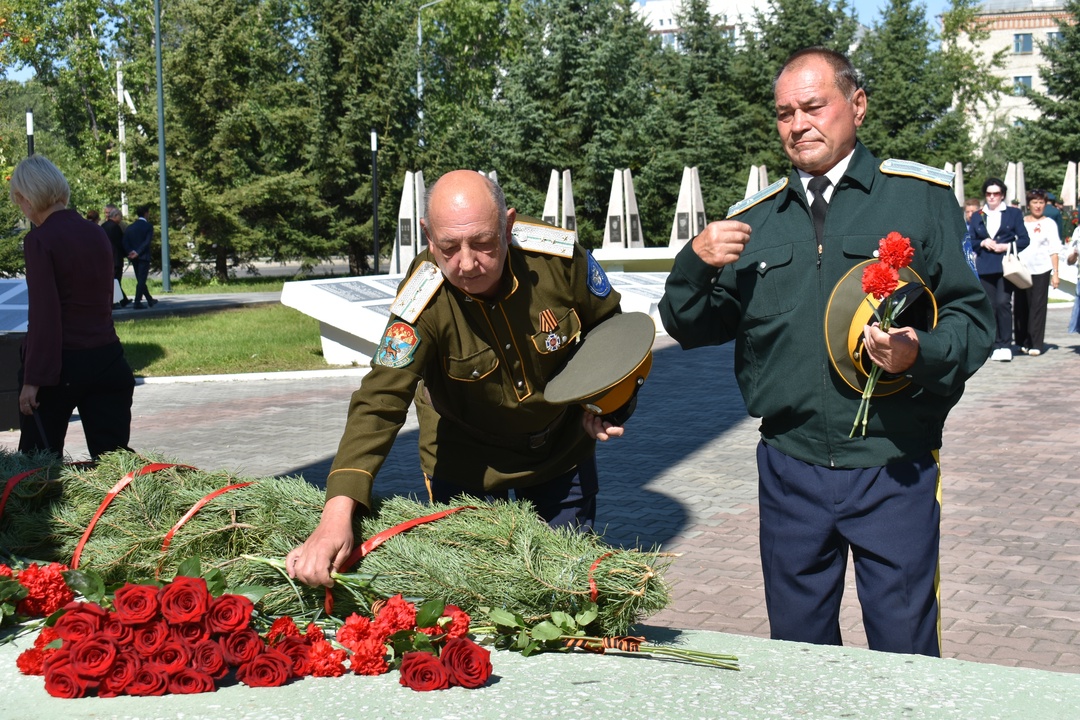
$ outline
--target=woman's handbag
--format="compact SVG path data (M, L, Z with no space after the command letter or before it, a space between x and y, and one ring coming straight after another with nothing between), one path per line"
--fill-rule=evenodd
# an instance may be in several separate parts
M1016 250L1015 242L1011 242L1008 250L1002 259L1003 277L1018 289L1026 289L1032 287L1032 281L1031 274L1025 263L1019 256Z

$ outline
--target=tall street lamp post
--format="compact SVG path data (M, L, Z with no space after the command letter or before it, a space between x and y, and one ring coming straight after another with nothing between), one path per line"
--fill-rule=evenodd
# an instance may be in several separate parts
M379 274L379 250L378 227L378 186L377 163L377 132L372 128L371 133L372 169L373 220L373 270L374 274Z

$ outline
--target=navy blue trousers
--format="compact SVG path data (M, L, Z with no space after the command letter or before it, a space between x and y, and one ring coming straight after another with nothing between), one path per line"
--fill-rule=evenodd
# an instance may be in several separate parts
M531 501L538 514L552 527L569 527L591 531L594 525L596 510L596 497L598 493L598 479L595 455L591 455L573 469L545 483L513 490L515 499ZM454 497L464 494L476 496L475 492L436 478L425 478L431 502L450 503ZM489 501L497 499L509 500L510 490L490 492L483 497Z
M772 638L830 645L842 645L839 620L849 548L854 559L856 582L869 647L874 650L940 656L938 561L940 509L940 474L934 453L915 461L862 469L835 469L803 463L761 442L758 448L760 527L760 546L767 608Z

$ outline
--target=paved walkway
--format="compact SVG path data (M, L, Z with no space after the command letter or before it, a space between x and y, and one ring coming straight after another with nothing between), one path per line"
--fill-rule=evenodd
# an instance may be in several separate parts
M975 377L949 420L942 455L944 494L941 553L944 656L998 664L1080 673L1080 448L1077 409L1080 405L1080 336L1064 333L1069 309L1054 306L1048 315L1048 352L1039 358L1020 356L1010 363L989 363ZM755 463L756 421L748 418L733 378L731 346L683 352L668 338L659 339L652 373L625 438L600 445L601 491L598 516L611 543L658 545L675 554L667 576L674 584L674 605L649 620L650 624L768 637L758 554ZM132 446L144 451L153 450L205 469L224 468L252 476L301 473L312 482L323 482L343 426L349 396L360 380L356 371L326 375L225 382L147 383L135 391ZM376 484L379 492L421 493L423 488L418 465L415 422L409 421ZM850 576L841 620L846 644L865 647L853 581ZM85 457L80 430L74 426L69 436L69 454ZM0 432L0 447L15 448L17 434Z

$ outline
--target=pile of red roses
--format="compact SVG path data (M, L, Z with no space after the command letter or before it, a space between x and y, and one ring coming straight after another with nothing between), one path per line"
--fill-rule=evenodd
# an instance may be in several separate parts
M18 601L15 607L16 615L31 618L47 617L74 599L74 595L65 582L61 572L68 570L68 566L53 562L43 567L33 563L18 572L4 564L0 564L0 578L9 578L17 582L27 594Z
M229 593L213 598L204 579L179 576L164 586L128 583L115 592L111 611L94 602L70 602L52 628L44 628L32 647L21 654L17 665L24 674L44 674L46 692L57 697L83 697L94 693L102 697L210 692L233 670L238 681L253 687L280 686L293 677L309 674L323 674L323 656L334 650L315 627L294 646L272 649L250 624L254 604L246 597Z

